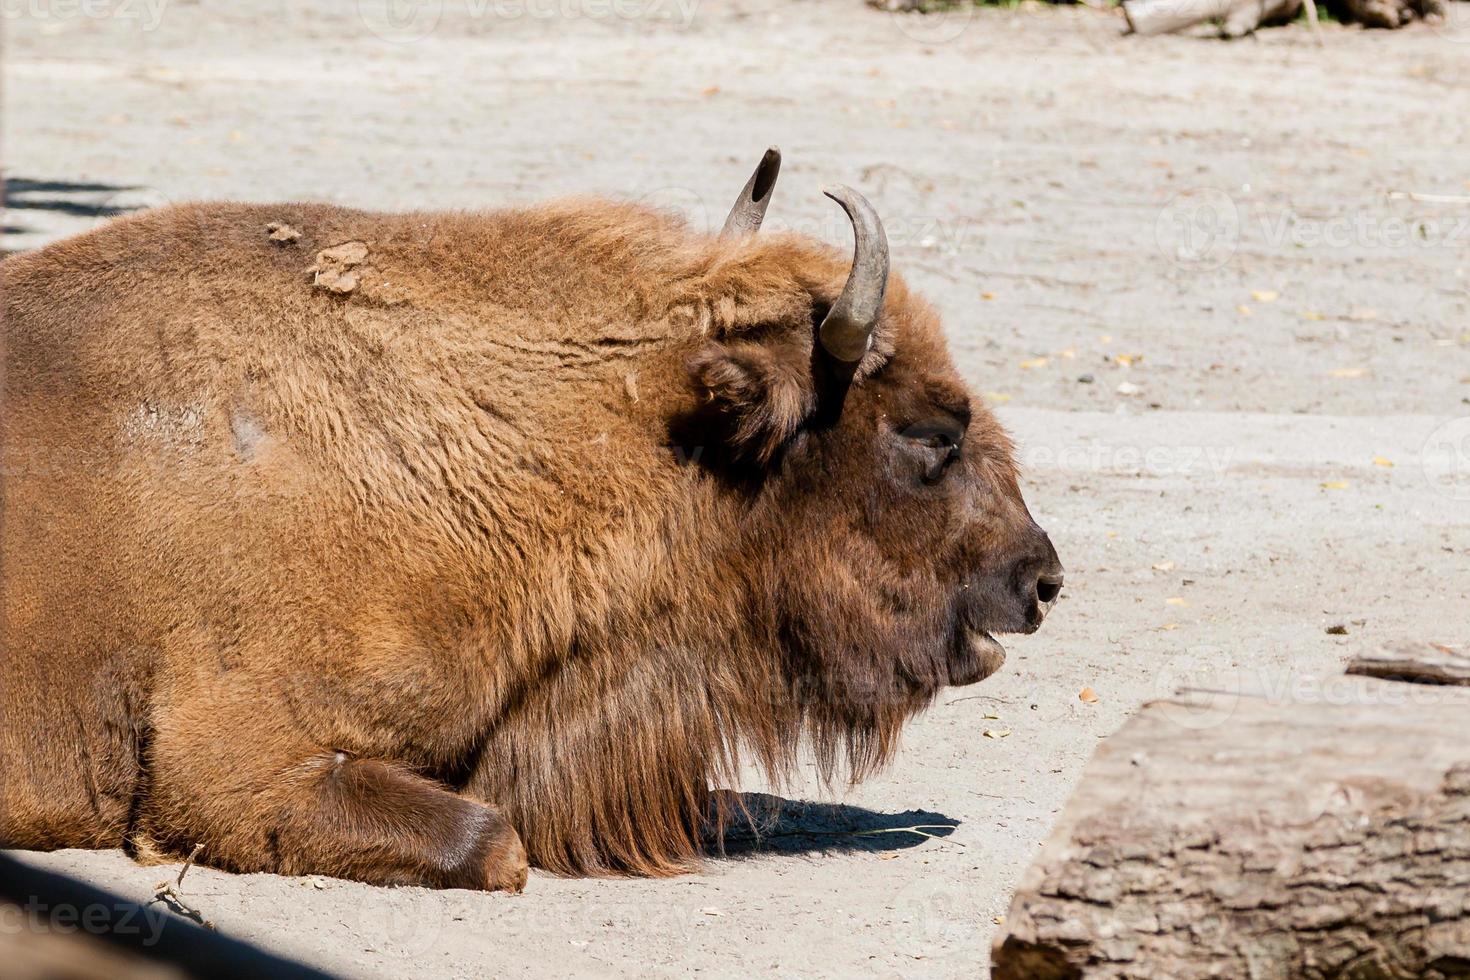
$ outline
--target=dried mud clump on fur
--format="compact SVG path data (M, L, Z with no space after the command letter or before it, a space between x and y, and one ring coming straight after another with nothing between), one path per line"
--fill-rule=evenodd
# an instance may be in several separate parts
M313 285L335 293L344 294L351 293L360 284L362 268L368 257L368 249L365 243L358 241L350 241L319 251L316 256L315 263L308 271L314 275Z
M280 245L293 244L301 238L301 232L290 225L282 222L271 222L266 227L269 240Z

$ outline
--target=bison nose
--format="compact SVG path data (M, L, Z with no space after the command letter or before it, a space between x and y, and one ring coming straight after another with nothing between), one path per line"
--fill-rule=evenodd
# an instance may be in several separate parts
M1064 570L1049 539L1044 538L1043 554L1039 560L1029 564L1018 585L1021 591L1021 600L1026 612L1027 625L1032 630L1038 628L1059 597L1064 581Z
M1063 574L1059 567L1056 571L1048 571L1038 576L1035 588L1035 598L1037 613L1036 619L1038 623L1052 607L1060 593L1063 583Z

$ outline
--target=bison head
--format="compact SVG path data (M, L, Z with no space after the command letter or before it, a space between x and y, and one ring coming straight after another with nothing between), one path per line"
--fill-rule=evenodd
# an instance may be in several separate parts
M692 373L705 401L699 428L719 431L719 451L705 463L744 489L744 553L764 556L747 586L759 597L769 645L785 659L781 673L827 764L845 751L856 775L885 758L903 719L928 703L940 687L978 682L999 668L1005 654L996 634L1036 631L1058 597L1064 579L1057 553L1022 501L1010 440L980 399L973 396L953 365L934 309L889 275L886 233L872 205L851 189L836 186L825 192L845 209L854 229L855 247L851 264L793 237L749 242L732 264L746 280L729 329L717 330L693 358ZM768 203L780 157L770 150L726 222L725 236L753 236Z

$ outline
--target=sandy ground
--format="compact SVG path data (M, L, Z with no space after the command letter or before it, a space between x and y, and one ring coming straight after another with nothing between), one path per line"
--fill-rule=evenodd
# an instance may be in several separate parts
M861 787L829 795L812 783L785 794L839 806L793 810L780 838L675 881L579 881L535 875L525 896L376 889L340 881L190 872L184 892L222 930L348 975L982 976L996 919L1097 744L1145 700L1187 679L1240 670L1282 692L1319 689L1350 653L1396 637L1470 641L1470 206L1394 197L1391 192L1470 196L1470 3L1457 3L1458 23L1376 35L1329 25L1321 49L1298 27L1235 43L1118 37L1118 19L1082 9L969 10L921 22L867 10L855 0L423 2L388 20L384 0L337 4L103 3L100 17L26 0L5 6L4 166L12 184L5 244L18 249L94 225L109 211L193 198L324 199L378 208L494 206L589 190L652 200L714 223L766 144L780 144L787 163L769 222L843 241L846 229L817 187L839 179L868 191L888 221L896 264L942 307L962 368L1020 439L1031 508L1052 534L1069 572L1064 600L1039 635L1014 640L1006 669L979 687L951 692L911 728L896 766ZM143 899L164 873L113 853L25 856Z

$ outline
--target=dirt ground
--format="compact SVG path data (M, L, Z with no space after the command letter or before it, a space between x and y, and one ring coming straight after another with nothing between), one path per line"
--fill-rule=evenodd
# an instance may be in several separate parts
M563 880L537 874L520 898L191 870L183 891L221 930L350 976L983 976L996 921L1094 749L1144 701L1182 682L1242 671L1279 692L1323 690L1351 652L1397 638L1470 641L1470 3L1457 3L1455 23L1374 34L1327 24L1322 48L1298 25L1230 44L1186 38L1124 39L1118 17L1085 9L963 10L921 21L866 9L858 0L394 0L312 4L105 0L95 7L21 0L5 5L4 169L12 181L5 247L24 248L97 224L108 212L193 198L322 199L376 208L501 206L579 191L645 198L716 223L765 146L778 143L787 161L767 226L796 226L841 243L847 228L818 186L842 180L869 192L888 223L896 265L942 308L961 367L1019 439L1029 502L1068 566L1064 600L1038 635L1011 639L1008 665L980 687L950 691L910 729L897 764L863 786L827 793L813 781L784 795L830 805L790 808L777 837L677 880ZM143 900L164 873L113 853L24 855Z

